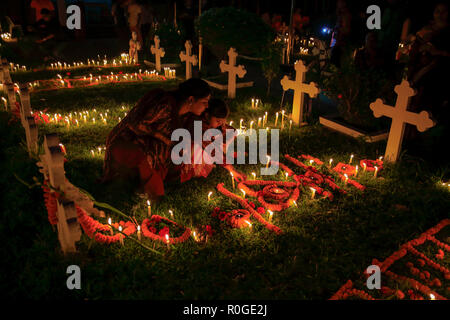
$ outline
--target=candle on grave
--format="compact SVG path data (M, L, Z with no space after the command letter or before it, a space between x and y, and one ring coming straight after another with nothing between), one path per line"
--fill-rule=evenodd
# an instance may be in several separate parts
M194 241L198 242L197 241L196 231L193 231L192 236L193 234Z
M239 190L243 193L243 197L245 200L245 194L246 196L245 190L241 189Z
M94 158L95 154L94 150L91 150L91 153Z
M346 174L344 174L345 180L345 184L347 184L348 180L348 175Z
M250 134L252 130L252 127L254 122L253 119L250 123Z
M366 171L366 167L367 167L366 163L363 163L363 171L365 172Z
M253 179L256 180L256 173L254 172L252 172Z
M242 130L242 127L243 119L240 119L240 130Z
M110 232L111 236L113 235L112 224L112 219L110 218L108 218L108 224L110 228Z
M292 202L297 208L297 204L295 200L293 200Z
M282 114L281 125L281 129L285 128L284 127L284 115L285 111L283 110L282 109Z
M258 125L257 123L258 129L261 125L261 122L262 118L260 116L258 119Z
M207 196L208 200L208 203L210 201L211 197L211 196L213 193L211 190L208 194L208 198Z
M285 177L287 181L288 179L288 174L289 176L288 172L285 172Z
M258 108L259 100L260 99L256 99L256 102L255 107Z
M272 220L273 212L270 210L268 210L269 214L269 224Z
M375 179L377 176L378 167L377 166L373 167L375 168L374 175Z
M267 155L266 157L267 157L266 169L268 169L268 168L270 161L270 156Z
M256 99L252 98L252 110L255 106L255 100Z
M294 121L290 120L289 129L289 134L290 134L292 126L292 122Z
M310 159L312 160L309 160L310 166L312 166L312 165L314 161L315 160Z
M277 126L278 116L278 111L276 114L275 127Z
M234 176L232 172L230 172L231 176L232 183L233 189L235 189L235 185Z
M350 157L349 164L351 164L354 156L353 153Z
M316 189L311 187L310 188L312 192L311 199L314 199L315 197Z
M62 143L59 143L59 145L63 153L66 154L66 149Z
M431 300L435 300L435 295L431 293L430 294L430 298Z
M333 160L331 157L329 161L329 165L331 168Z
M151 217L151 203L148 199L147 201L147 208L148 216Z
M173 219L174 218L173 211L171 210L167 211L169 212L171 218Z
M355 178L357 176L358 172L358 165L356 165L355 170Z
M167 233L165 236L166 241L167 249L170 250L170 243L169 236Z
M118 229L120 233L119 235L120 239L119 237L121 245L124 246L123 235L121 232L122 232L122 226L118 226L120 227Z
M252 224L247 220L244 221L249 225L249 228L253 227L252 226Z
M137 236L139 241L141 241L141 229L139 225L137 227Z
M230 121L229 126L232 126L233 122L234 121Z

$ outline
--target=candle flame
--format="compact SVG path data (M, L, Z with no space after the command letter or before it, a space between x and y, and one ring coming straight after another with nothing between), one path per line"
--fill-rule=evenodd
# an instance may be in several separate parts
M430 296L431 300L435 300L435 298L434 294L430 293Z
M108 224L111 225L112 223L112 219L110 218L108 218Z
M138 233L140 230L140 226L138 224L137 229Z
M121 232L122 230L122 226L119 226L118 230Z
M149 200L147 200L147 205L150 206L151 204Z
M167 234L166 233L165 238L167 243L169 243L169 235Z
M252 224L247 220L244 221L249 225L250 229L252 226Z

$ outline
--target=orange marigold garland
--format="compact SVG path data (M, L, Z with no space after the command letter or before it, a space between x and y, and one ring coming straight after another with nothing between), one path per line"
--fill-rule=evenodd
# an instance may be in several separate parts
M150 219L147 218L143 220L142 225L141 223L142 232L144 236L156 241L160 241L166 243L166 239L164 235L156 234L156 230L150 230L149 226L155 222L163 221L167 223L172 224L178 227L182 228L184 227L171 220L167 218L157 215L153 215ZM180 236L175 238L169 237L169 244L173 244L185 242L189 238L191 234L191 230L185 226L185 232ZM164 234L169 232L168 228L164 230Z
M255 219L265 226L268 229L276 233L277 234L282 234L283 232L280 228L266 221L248 202L248 201L236 195L228 190L224 187L224 183L221 183L217 185L217 187L218 191L222 193L224 195L238 202L244 208L250 212ZM250 181L245 181L248 182Z
M51 192L50 188L48 186L48 182L49 181L45 180L42 186L42 188L44 192L44 198L45 204L48 214L48 219L51 225L55 225L58 223L57 212L57 195L55 192Z

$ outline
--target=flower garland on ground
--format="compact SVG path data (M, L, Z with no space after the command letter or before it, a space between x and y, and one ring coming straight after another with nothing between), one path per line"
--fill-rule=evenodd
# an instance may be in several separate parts
M289 207L293 202L298 200L299 195L298 182L276 181L254 180L243 181L238 183L238 188L244 190L248 196L255 197L266 209L274 211L281 211ZM266 197L271 198L275 200L285 200L284 202L276 204L266 202L265 199ZM256 191L248 188L249 185L254 186L264 186L263 191ZM289 194L283 187L294 188Z
M105 235L100 232L111 232L112 228L118 229L120 225L124 228L122 233L129 237L132 234L136 231L136 227L134 223L130 222L126 222L120 221L119 223L115 223L111 225L106 225L99 222L94 219L88 215L85 210L81 208L77 205L75 205L79 222L85 233L91 238L100 243L109 244L119 242L123 236L120 232L114 235Z
M242 207L249 211L254 218L262 224L268 229L276 233L277 234L282 234L283 232L280 228L268 222L250 205L248 201L236 195L228 190L224 187L224 183L221 183L217 185L217 187L218 191L227 197L238 202ZM245 181L248 182L250 181Z
M434 296L434 299L447 300L447 298L432 290L429 286L442 287L441 281L437 278L430 280L431 276L428 271L421 272L420 269L416 268L413 263L407 261L406 266L412 274L418 277L428 285L426 285L417 280L401 275L396 274L388 269L396 262L400 259L406 256L408 252L419 258L418 262L421 267L427 265L436 270L442 272L446 280L450 280L450 270L440 265L415 248L415 247L423 244L427 241L436 245L441 248L437 256L443 257L445 254L442 249L448 252L450 251L450 247L436 239L434 235L445 227L450 225L450 219L444 219L434 227L429 229L417 238L410 241L401 246L401 249L395 252L381 263L378 259L373 259L372 264L380 267L381 272L393 280L400 283L407 283L411 287L427 297ZM348 298L353 288L353 283L349 280L330 298L331 300L344 299ZM403 299L405 294L399 290L396 291L388 287L384 286L382 292L383 295L395 293L398 299ZM407 292L411 299L417 299L422 300L425 298L411 289ZM370 276L364 272L366 277Z
M366 171L375 171L375 166L377 166L378 170L379 171L383 169L383 161L379 159L375 160L364 159L360 161L360 164L363 169L364 167Z
M184 227L171 220L167 218L157 215L153 215L149 220L148 218L144 219L141 225L143 235L153 240L162 242L167 243L166 235L169 235L170 231L168 227L165 227L160 230L158 234L156 234L157 230L153 225L162 221L171 224L180 228ZM172 238L173 237L169 237L169 243L172 244L185 242L189 238L191 234L191 230L185 226L185 231L181 236Z

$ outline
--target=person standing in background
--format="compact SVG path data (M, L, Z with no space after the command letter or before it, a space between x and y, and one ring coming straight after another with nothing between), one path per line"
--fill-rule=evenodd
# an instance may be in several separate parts
M143 41L141 29L141 21L142 9L141 5L136 2L136 0L128 0L127 4L128 20L129 27L130 31L130 35L133 31L137 33L138 41L143 44Z

